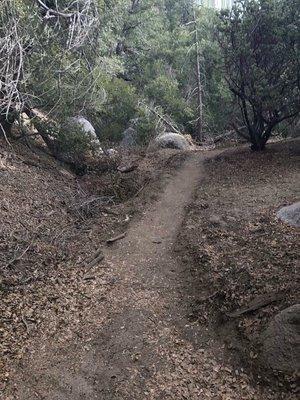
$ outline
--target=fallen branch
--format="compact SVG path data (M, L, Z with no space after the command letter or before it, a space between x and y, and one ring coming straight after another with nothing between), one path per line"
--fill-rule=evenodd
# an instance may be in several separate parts
M82 279L85 280L92 280L97 278L94 276L89 275L90 270L97 265L99 265L101 261L103 261L105 257L102 251L103 250L98 250L94 255L93 259L84 267L87 269ZM105 268L103 265L102 268Z
M216 296L220 294L220 292L221 291L217 290L215 291L211 294L201 298L199 300L200 303L203 303L214 298Z
M113 243L126 237L126 233L122 233L124 234L121 234L115 237L109 239L105 242L109 245L109 244L113 244Z
M86 276L86 274L83 278L83 280L93 280L97 278L94 276Z
M20 261L22 259L29 249L31 247L32 243L31 242L19 256L15 257L6 264L5 268L7 268L14 264L16 261Z
M71 18L76 14L72 13L68 13L62 12L58 10L55 10L50 8L41 0L37 0L38 4L45 10L47 11L47 17L48 19L51 14L57 16L59 16L65 18Z
M94 254L93 259L84 267L87 268L89 270L102 261L105 257L101 249Z
M255 311L272 303L280 300L284 297L284 293L282 292L280 293L273 293L266 295L260 296L252 300L248 305L228 314L227 315L232 318L236 318L244 314L249 313Z
M245 128L245 126L242 127L236 128L233 129L233 130L226 132L223 134L219 135L214 138L213 139L213 143L217 143L230 136L237 133L242 136L240 132L240 130ZM243 137L246 139L246 138L244 135Z
M21 318L21 319L26 329L27 333L29 332L29 327L27 322L26 319L22 313Z
M7 144L11 147L13 147L9 140L8 139L5 131L1 123L0 122L0 127L3 134L5 140Z
M176 133L181 134L181 133L174 125L174 124L166 119L165 116L161 115L156 109L149 106L146 106L148 109L149 110L154 114L168 126L173 131Z
M141 195L141 193L147 186L148 184L149 186L150 180L151 179L147 180L145 184L134 194L132 198L135 198L139 196L140 193Z
M100 197L94 197L87 200L82 203L75 206L75 209L79 209L85 206L86 206L90 205L95 202L100 202L100 204L108 204L113 202L114 196L104 196Z

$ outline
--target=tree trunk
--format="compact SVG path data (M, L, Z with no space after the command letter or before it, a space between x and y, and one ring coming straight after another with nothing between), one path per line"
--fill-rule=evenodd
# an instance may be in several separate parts
M38 132L50 151L54 157L58 158L58 151L57 146L55 142L49 135L46 128L44 123L41 123L40 119L36 112L29 107L24 107L24 111L28 117L29 117L31 122Z
M203 87L202 89L201 70L201 64L200 55L199 40L198 36L197 25L195 9L194 10L194 19L195 33L196 55L196 67L197 89L197 108L198 112L197 123L197 137L200 142L202 142L204 138L203 137L203 100L202 95Z
M254 151L261 151L265 149L265 146L266 142L263 135L264 131L262 130L252 130L252 134L250 136L251 146L251 150Z
M12 127L15 120L15 117L10 114L8 116L4 115L0 115L0 122L2 129L0 130L0 134L3 134L2 128L7 136L10 136Z
M25 107L24 111L29 118L36 129L45 143L48 149L54 158L64 163L68 164L77 175L82 175L86 174L87 170L87 166L83 162L73 161L69 159L61 152L55 139L50 136L47 130L46 123L43 123L40 118L36 113L36 112L29 107Z
M265 150L265 143L256 143L254 144L255 143L251 144L251 150L254 151L261 151Z
M254 151L261 151L265 150L266 144L270 137L271 137L273 129L276 124L276 122L272 121L274 122L270 123L266 126L261 126L260 129L257 129L252 132L251 139L251 144L252 142L251 149Z

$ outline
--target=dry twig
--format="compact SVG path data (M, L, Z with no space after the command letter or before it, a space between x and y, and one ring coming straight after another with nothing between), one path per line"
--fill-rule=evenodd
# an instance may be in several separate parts
M20 255L15 257L8 262L5 266L4 268L7 268L14 264L16 261L20 261L24 256L27 252L31 246L32 244L32 242L31 242Z
M108 239L106 242L108 245L113 244L113 243L122 239L126 237L126 233L122 233L124 234L121 234L115 237Z

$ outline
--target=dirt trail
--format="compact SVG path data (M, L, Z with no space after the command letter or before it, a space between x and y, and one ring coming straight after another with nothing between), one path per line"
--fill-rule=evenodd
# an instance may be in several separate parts
M211 335L201 325L189 323L187 316L188 284L182 263L178 262L172 248L184 214L184 208L190 201L203 173L203 155L193 153L175 177L171 178L160 198L146 210L140 220L131 225L126 238L106 250L106 267L111 269L114 285L104 305L99 304L99 310L94 310L98 320L94 321L94 332L88 341L83 340L65 347L65 351L55 349L55 343L45 344L43 348L37 345L37 349L23 369L16 383L16 393L13 398L24 400L38 399L53 400L116 400L177 399L241 399L241 393L236 391L236 387L245 388L244 399L252 398L253 392L244 384L243 377L234 378L234 384L223 390L224 376L218 374L222 367L215 354L222 351L212 341Z
M172 247L176 238L177 229L181 224L185 206L189 201L202 172L202 168L199 155L195 155L186 164L174 179L170 181L160 199L149 209L145 212L141 221L131 227L126 239L119 244L117 249L110 251L109 262L114 265L118 265L122 272L122 286L118 295L118 300L123 306L120 312L104 330L105 340L100 339L95 353L94 364L97 365L96 375L99 382L98 396L101 392L103 399L134 399L147 398L147 381L155 376L161 370L168 367L167 347L174 332L183 328L186 324L183 311L180 305L185 303L180 294L180 282L176 260L172 255Z
M144 213L141 220L134 223L123 240L106 249L106 262L114 271L118 283L112 292L108 303L111 313L104 326L99 325L99 330L88 351L83 348L76 348L73 352L81 352L80 357L66 353L59 361L59 365L47 365L46 355L37 355L32 358L23 383L17 386L18 398L26 400L40 398L52 400L59 399L127 399L164 398L164 388L158 388L163 382L155 382L160 373L164 374L173 370L174 366L170 361L170 349L174 350L174 340L179 346L183 330L188 323L185 319L185 313L182 304L186 304L181 293L180 268L172 254L171 250L184 214L184 210L202 174L202 156L196 154L191 156L175 177L171 178L159 200L149 207ZM81 359L79 369L75 373L73 361ZM156 386L155 394L151 394L152 385Z

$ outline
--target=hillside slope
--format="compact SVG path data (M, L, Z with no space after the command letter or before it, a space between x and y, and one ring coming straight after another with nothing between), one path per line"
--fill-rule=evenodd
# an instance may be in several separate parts
M73 174L64 166L36 148L32 151L28 147L13 142L13 149L4 142L0 145L0 216L1 220L0 243L0 325L1 346L0 371L1 388L4 388L9 380L11 371L22 358L30 345L41 332L46 329L49 337L66 335L74 330L74 325L82 324L87 310L94 307L90 281L85 278L90 264L108 238L124 231L133 217L143 209L143 205L154 197L164 183L163 175L170 173L180 165L185 156L174 151L164 151L154 156L138 154L138 168L131 173L121 174L115 170L120 160L103 160L87 175L80 177ZM103 295L111 288L104 284L99 289Z

